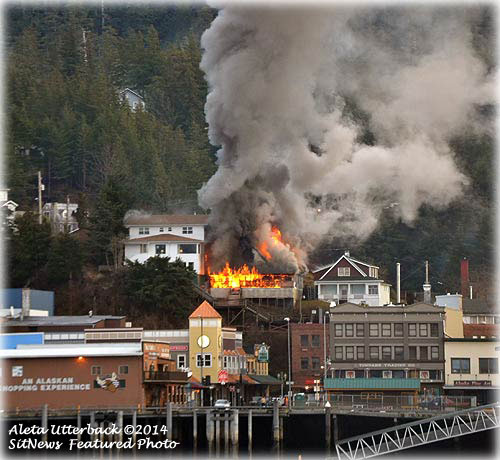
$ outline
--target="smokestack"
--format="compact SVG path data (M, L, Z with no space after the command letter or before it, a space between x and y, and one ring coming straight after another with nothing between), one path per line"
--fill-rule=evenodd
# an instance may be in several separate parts
M431 286L429 283L429 264L427 260L425 262L425 275L426 273L425 280L425 284L423 285L424 297L424 303L432 304L431 295Z
M469 264L468 259L464 257L461 261L461 293L464 299L465 298L469 295Z
M398 304L398 306L401 302L400 295L400 264L398 261L397 266L397 300L396 304Z

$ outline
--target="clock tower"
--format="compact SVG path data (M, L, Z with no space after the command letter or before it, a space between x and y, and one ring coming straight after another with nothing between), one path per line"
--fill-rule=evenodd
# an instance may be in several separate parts
M199 380L205 377L210 376L212 383L216 383L218 378L218 373L221 367L220 357L222 356L222 316L205 300L189 317L189 358L190 368L194 377Z

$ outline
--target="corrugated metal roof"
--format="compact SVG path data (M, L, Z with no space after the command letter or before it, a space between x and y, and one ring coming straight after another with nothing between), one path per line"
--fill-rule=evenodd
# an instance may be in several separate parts
M32 317L24 318L23 320L19 319L14 319L3 323L4 327L31 326L66 326L81 325L94 324L104 320L113 320L127 318L124 316L111 316L105 315L99 316L95 315L95 316L82 315L80 316L62 316Z
M389 389L405 389L420 390L420 380L412 378L405 379L403 378L358 378L327 378L325 381L325 389L357 389L361 390L366 389L366 390Z
M142 343L138 343L102 344L65 344L33 346L22 346L14 350L0 350L0 358L4 359L39 358L75 357L124 356L142 356Z

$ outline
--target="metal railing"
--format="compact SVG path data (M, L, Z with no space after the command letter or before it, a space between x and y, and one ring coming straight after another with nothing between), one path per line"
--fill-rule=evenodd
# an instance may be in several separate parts
M500 408L499 403L488 405L450 413L377 431L338 441L336 445L338 460L355 460L369 458L443 440L500 427Z

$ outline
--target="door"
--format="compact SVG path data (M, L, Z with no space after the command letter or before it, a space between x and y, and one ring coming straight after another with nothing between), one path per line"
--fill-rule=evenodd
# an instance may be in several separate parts
M348 285L346 284L340 284L339 288L339 292L340 300L347 300L348 296Z

